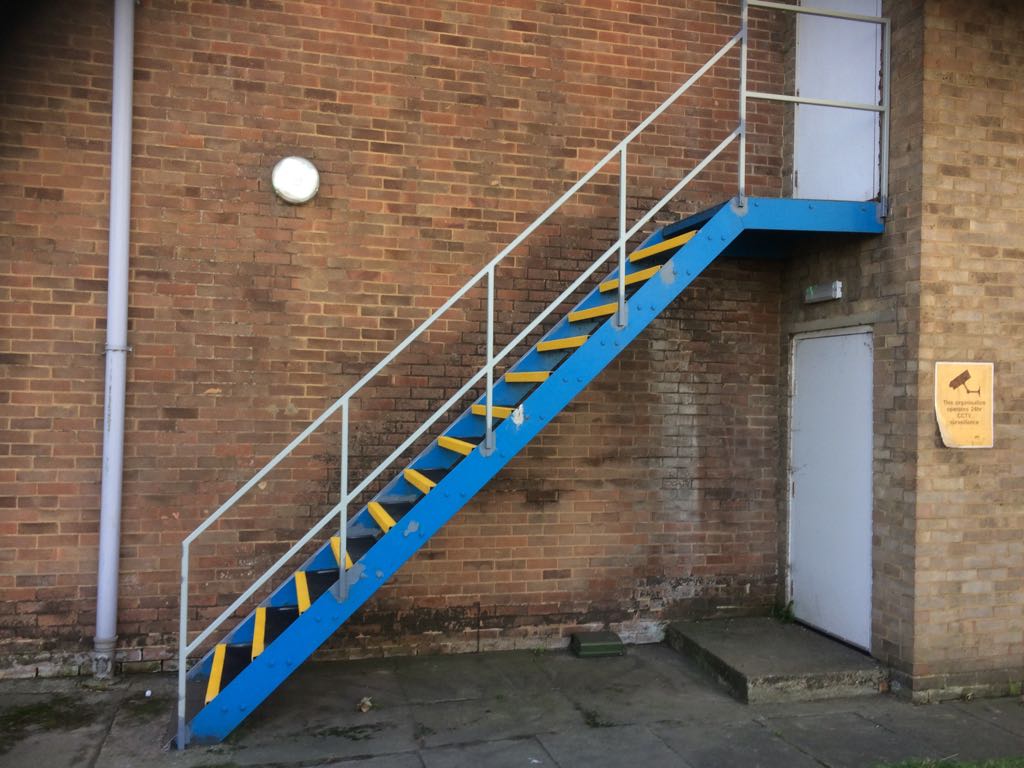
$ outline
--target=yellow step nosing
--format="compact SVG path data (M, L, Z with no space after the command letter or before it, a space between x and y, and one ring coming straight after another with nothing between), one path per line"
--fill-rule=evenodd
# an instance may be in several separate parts
M586 342L589 337L584 335L579 336L567 337L557 339L539 342L537 346L538 351L552 351L564 349L576 348L581 346Z
M397 524L395 521L383 506L379 502L372 501L367 504L369 514L374 520L384 533L386 533Z
M615 313L617 309L617 303L613 302L608 304L592 307L587 309L570 312L568 318L570 322L575 322L611 315Z
M261 606L256 608L254 620L254 629L251 653L251 659L254 659L263 652L265 645L266 608Z
M650 279L660 270L662 265L656 265L656 266L634 272L626 276L625 282L627 286ZM619 282L618 278L613 278L600 284L599 291L603 293L613 291L619 287Z
M505 380L510 383L533 383L546 381L550 375L550 371L518 371L516 372L509 372L505 374Z
M465 456L469 455L476 446L471 443L455 438L447 436L442 436L438 438L438 445L443 448L460 454Z
M295 573L295 582L297 597L298 613L301 614L310 608L311 602L308 588L308 584L305 572L300 570Z
M506 418L510 416L515 409L511 407L492 405L492 415L496 418ZM486 405L482 403L471 405L471 412L475 415L486 416Z
M697 233L697 229L683 234L639 250L630 255L630 261L635 262L643 259L683 245L693 238Z
M209 704L219 693L226 653L226 644L219 644L215 646L213 659L205 696L205 704Z
M424 494L429 493L436 485L436 483L420 473L416 469L405 469L403 474L405 479Z

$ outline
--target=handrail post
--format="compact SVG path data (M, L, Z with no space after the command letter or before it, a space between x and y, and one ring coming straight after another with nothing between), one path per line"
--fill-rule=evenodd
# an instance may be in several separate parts
M618 289L618 305L614 321L614 326L620 329L625 328L628 322L628 309L626 303L626 215L627 193L627 145L624 144L620 151L619 217L619 244Z
M494 357L494 293L495 267L492 263L487 272L487 301L486 354L487 358L486 367L485 425L485 434L481 453L485 456L491 455L495 448L495 439L493 429L493 379Z
M746 178L745 174L746 160L747 112L747 87L749 16L748 0L741 0L740 59L739 110L738 182L738 204L741 208L745 206L746 192Z
M183 750L186 745L186 702L188 639L188 629L189 543L186 539L182 544L181 574L179 612L179 646L177 678L178 686L176 746L177 750Z
M343 401L341 411L342 417L340 444L340 479L339 486L340 490L339 503L339 552L338 557L339 577L337 601L341 602L346 601L348 594L348 585L346 565L347 559L348 486L349 474L349 401L347 397Z
M891 75L891 20L887 18L882 24L883 48L882 75L881 79L882 97L881 138L879 172L880 176L879 187L880 213L882 217L888 216L889 192L889 166Z

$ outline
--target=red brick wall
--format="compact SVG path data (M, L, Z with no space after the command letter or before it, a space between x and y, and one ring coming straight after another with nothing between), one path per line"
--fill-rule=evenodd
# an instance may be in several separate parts
M733 33L738 22L733 2L436 4L151 1L137 7L129 377L119 632L126 662L162 658L176 637L179 540L569 185ZM763 609L775 589L778 277L772 266L728 264L716 268L665 315L366 608L342 653L476 643L477 607L492 645L555 643L576 623L611 622L638 638L656 636L659 621L678 613ZM90 647L94 602L105 303L111 19L108 3L64 2L9 17L0 70L0 301L3 305L0 522L0 654L42 673L63 669ZM203 616L224 604L327 508L337 493L337 424L278 470L194 555L194 599ZM477 295L450 315L361 398L355 411L353 473L377 463L479 363L480 301ZM540 231L501 274L499 338L506 338L614 238L617 168ZM631 150L630 204L636 216L734 127L737 56L733 54ZM749 181L754 194L778 191L781 141L777 108L758 103L751 114ZM310 156L322 173L321 193L314 203L296 209L273 198L269 172L280 156ZM681 214L733 194L735 154L732 150L672 206ZM756 15L751 88L778 90L777 27Z

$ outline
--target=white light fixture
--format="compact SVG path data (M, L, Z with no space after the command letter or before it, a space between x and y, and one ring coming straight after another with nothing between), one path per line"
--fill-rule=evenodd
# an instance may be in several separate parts
M832 282L813 285L806 288L804 292L803 301L806 304L823 302L841 299L843 295L843 285L841 281L834 281Z
M292 204L300 204L308 202L317 194L319 187L319 174L315 166L307 159L296 156L282 158L275 166L272 173L272 185L276 194L285 201Z

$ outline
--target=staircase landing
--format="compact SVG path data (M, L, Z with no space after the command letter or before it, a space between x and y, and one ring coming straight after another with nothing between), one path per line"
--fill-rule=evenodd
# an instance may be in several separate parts
M876 694L886 689L887 671L870 657L797 624L780 622L770 618L740 618L695 622L675 622L669 626L666 639L673 648L695 661L725 686L734 697L746 703L773 703L818 700Z

